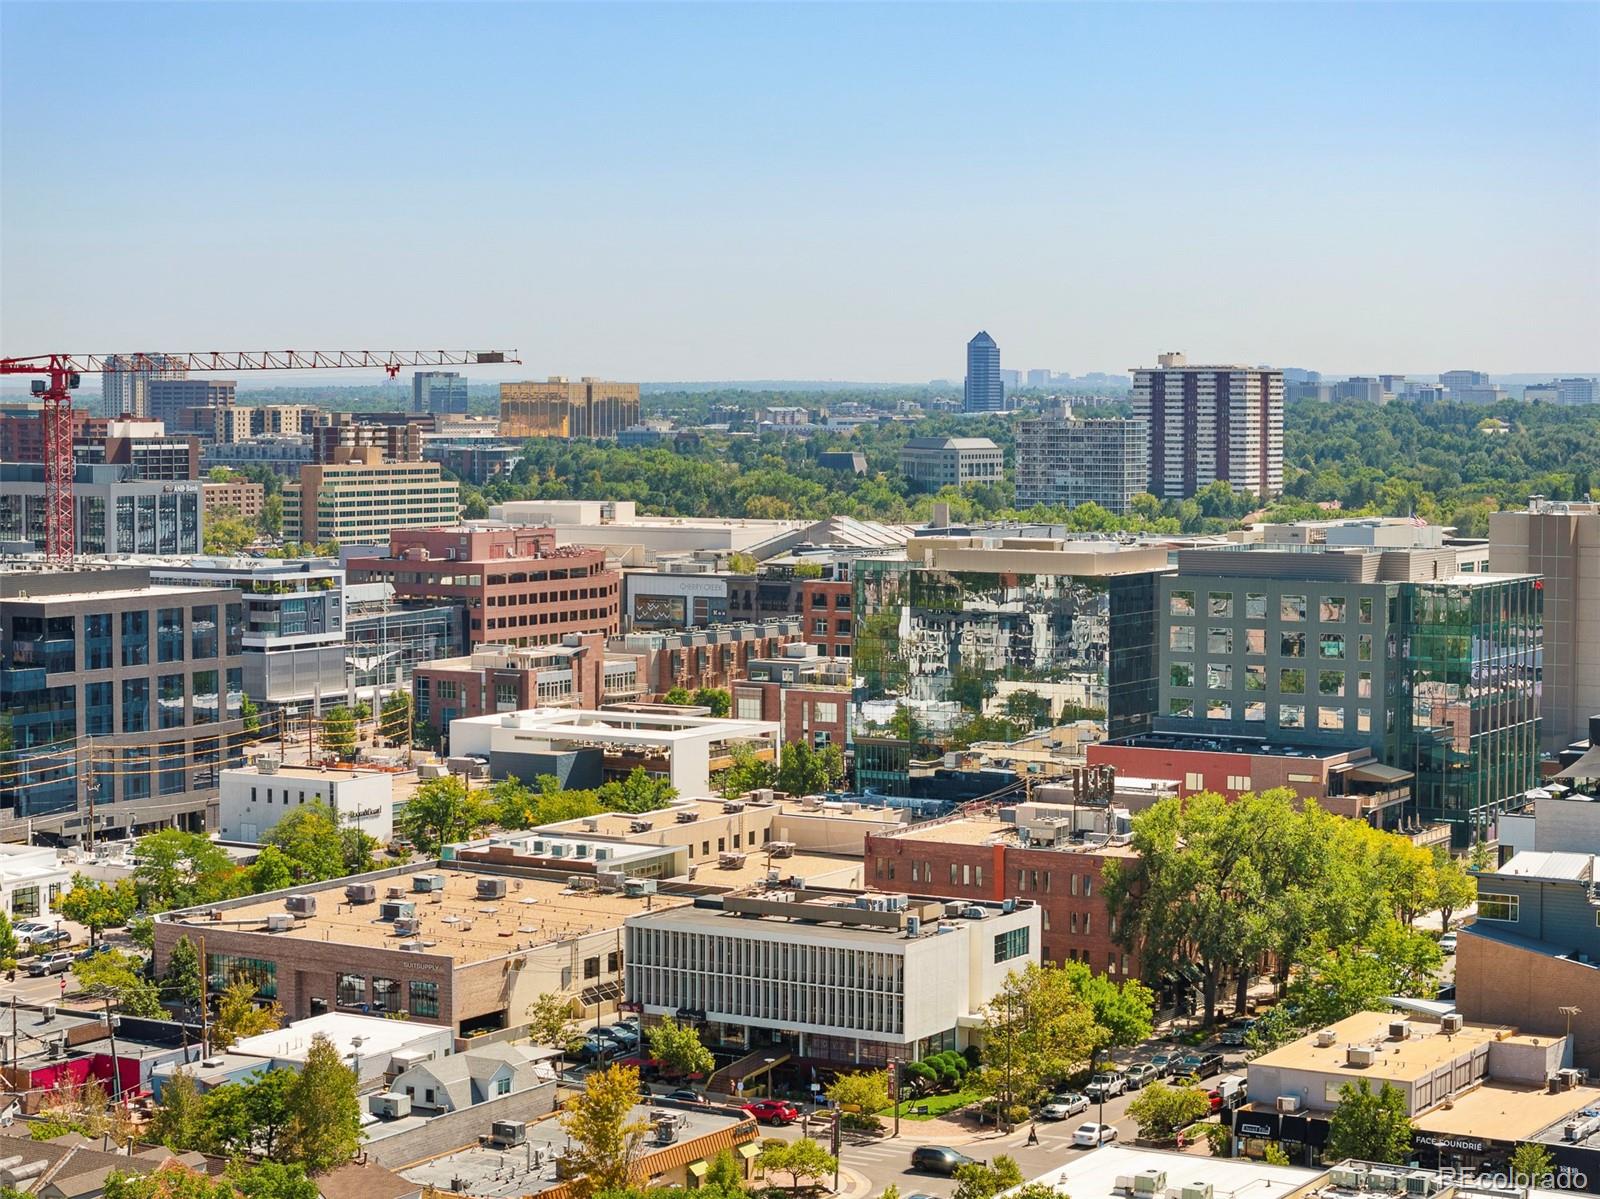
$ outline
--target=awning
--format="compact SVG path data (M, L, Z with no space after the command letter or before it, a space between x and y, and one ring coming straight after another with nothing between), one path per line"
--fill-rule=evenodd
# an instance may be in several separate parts
M1366 763L1351 768L1346 774L1347 779L1373 783L1390 784L1413 780L1414 773L1378 763Z
M1557 772L1554 777L1561 779L1570 779L1581 781L1600 779L1600 747L1592 747L1569 767Z
M703 1178L708 1171L708 1164L704 1159L688 1164L688 1172L696 1178Z
M743 1157L747 1159L753 1159L759 1154L760 1148L758 1144L754 1143L748 1143L738 1147L738 1153Z

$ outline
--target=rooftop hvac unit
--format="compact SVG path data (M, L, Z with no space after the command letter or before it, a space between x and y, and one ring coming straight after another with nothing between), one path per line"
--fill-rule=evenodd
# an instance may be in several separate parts
M476 885L476 894L479 899L491 899L504 898L507 894L508 887L507 880L503 878L492 877L478 879Z
M1388 1030L1389 1040L1406 1040L1410 1034L1410 1026L1407 1020L1394 1020L1389 1023Z
M445 877L441 874L432 873L413 876L412 881L412 892L430 892L443 891L445 887Z
M1461 1032L1464 1026L1464 1018L1460 1013L1451 1012L1444 1015L1441 1019L1441 1032L1448 1034L1453 1034Z
M386 901L380 905L380 912L379 919L383 921L392 921L415 916L415 904L408 901Z
M608 846L596 846L594 854L596 862L609 860L613 855L613 849Z
M1181 1189L1181 1199L1213 1199L1213 1184L1209 1182L1184 1184Z
M629 827L631 833L637 834L650 832L654 828L651 821L639 819L631 820Z
M404 888L396 886L392 886L387 889L386 894L389 899L395 900L404 898L406 892Z
M345 895L348 902L352 904L366 904L376 902L376 887L370 883L350 884L345 889Z
M507 1148L523 1145L526 1141L526 1123L522 1121L499 1120L491 1122L489 1144L497 1148Z
M686 809L678 812L675 818L677 823L682 824L695 823L698 819L698 815L696 811L692 809Z
M581 891L598 890L597 883L595 877L590 875L575 875L569 879L567 884L573 891Z
M1295 1095L1281 1095L1276 1097L1275 1108L1279 1113L1290 1114L1298 1111L1300 1107L1299 1097Z
M401 943L399 947L400 951L404 952L419 953L425 952L425 943L419 940L414 940Z
M1423 1171L1413 1171L1405 1176L1404 1185L1406 1195L1419 1199L1425 1199L1436 1192L1439 1188L1438 1180L1430 1173Z
M1163 1193L1166 1187L1167 1175L1164 1170L1149 1168L1137 1172L1134 1176L1134 1194L1158 1195Z
M268 932L283 932L294 928L294 917L287 913L272 913L267 916L266 924Z
M273 755L259 755L256 760L258 773L262 775L275 775L279 771L281 764L281 759Z
M587 842L577 842L573 848L574 858L588 858L591 847Z
M567 845L558 841L550 845L549 850L549 856L553 858L564 858L567 853Z
M746 854L742 852L724 852L719 855L719 867L725 869L736 869L742 867L746 860Z
M409 1116L411 1112L411 1097L402 1093L387 1093L374 1096L372 1102L373 1113L383 1119L399 1119Z
M1371 1190L1390 1193L1399 1192L1403 1186L1403 1177L1400 1173L1389 1170L1375 1170L1368 1171L1366 1182Z
M314 895L291 895L285 898L285 907L288 912L302 916L314 916L316 912L316 899Z
M722 811L727 814L743 812L745 805L742 801L736 800L724 801Z
M611 893L624 890L627 880L625 874L619 871L606 870L597 872L595 876L596 884L599 891Z
M1002 912L1008 914L1013 913L1016 909L1016 898L1007 898L1002 901Z
M1336 1166L1330 1172L1330 1181L1334 1186L1346 1189L1359 1190L1362 1186L1364 1176L1362 1172L1354 1168L1343 1166Z
M598 832L600 827L600 822L598 817L587 817L583 819L581 826L584 830L591 833Z
M958 901L951 901L944 904L944 916L948 918L959 918L965 905L965 903Z
M1331 1029L1322 1029L1317 1032L1315 1043L1317 1047L1325 1048L1333 1046L1337 1040L1337 1034Z
M1352 1045L1347 1048L1347 1064L1356 1067L1371 1067L1377 1059L1378 1051L1371 1046L1365 1045Z
M543 839L534 839L531 844L531 852L537 855L545 853L547 849L547 842Z
M921 921L919 917L914 915L907 917L905 926L906 930L906 934L908 938L915 938L919 936L921 932Z
M623 885L624 894L630 897L640 897L657 893L657 881L653 879L627 879Z
M774 841L769 843L768 848L772 858L791 858L796 848L795 843L788 841Z
M416 935L420 930L420 923L416 917L406 917L394 920L394 930L396 935L403 936L409 936Z

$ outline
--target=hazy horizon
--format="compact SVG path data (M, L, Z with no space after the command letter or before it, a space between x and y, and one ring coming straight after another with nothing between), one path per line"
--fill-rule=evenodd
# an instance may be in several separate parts
M1348 374L1390 371L1401 360L1508 375L1594 357L1600 322L1600 4L897 5L147 4L4 4L0 23L0 352L448 346L520 350L525 370L466 373L483 381L554 374L645 380L960 381L964 341L982 327L997 337L1007 369L1121 373L1176 348L1197 362L1366 363ZM283 374L250 386L305 385L313 376Z

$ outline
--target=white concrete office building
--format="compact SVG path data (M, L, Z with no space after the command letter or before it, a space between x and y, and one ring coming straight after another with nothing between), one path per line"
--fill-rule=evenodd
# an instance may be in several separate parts
M221 771L218 828L221 839L259 844L281 819L308 803L320 803L333 809L341 826L358 828L384 845L393 837L393 791L391 775L380 771L350 771L281 765L274 759L262 757L248 767Z

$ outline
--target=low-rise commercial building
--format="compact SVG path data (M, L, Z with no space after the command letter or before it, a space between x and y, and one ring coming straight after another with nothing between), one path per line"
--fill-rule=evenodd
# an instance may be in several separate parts
M256 521L261 515L265 499L265 489L262 484L254 482L223 482L203 481L201 485L203 510L208 520L218 515L229 514L248 521Z
M329 463L301 466L298 481L283 486L284 538L304 544L381 542L393 530L438 527L455 523L460 511L458 483L443 479L438 464L415 461L387 462L378 448L335 448Z
M753 1051L764 1047L818 1064L875 1065L965 1047L981 1012L1012 972L1039 958L1040 913L1031 903L970 903L948 914L944 900L900 893L771 888L748 894L705 897L689 907L635 914L626 921L627 999L649 1017L672 1016L702 1025L709 1041Z
M328 806L340 826L357 829L385 845L393 836L394 794L391 775L382 771L342 770L280 764L276 758L260 757L251 765L221 772L217 831L222 839L254 844L261 843L283 818L309 803Z
M456 603L466 611L467 644L558 645L568 633L617 633L620 622L620 576L599 550L559 545L549 529L482 524L435 526L396 530L385 535L390 550L386 557L354 557L347 564L351 583L390 583L396 600Z
M947 486L958 487L976 483L996 484L1004 477L1004 451L989 438L929 437L909 439L900 452L901 474L920 490L936 492Z
M832 745L843 750L850 740L852 677L847 661L822 656L815 644L787 644L779 655L751 659L745 666L745 679L731 684L732 714L741 719L756 719L774 722L780 726L784 743L806 744L818 749Z
M80 555L195 554L203 551L203 516L199 482L130 478L128 467L103 463L78 465L74 470L73 493L76 550ZM0 463L0 542L32 542L41 552L45 545L45 487L43 466L29 463Z
M490 506L491 518L514 525L547 527L553 530L558 544L603 547L628 565L644 567L653 563L658 555L702 551L720 554L751 553L759 559L778 551L763 548L797 536L809 525L807 521L647 516L638 513L635 501L521 500Z

